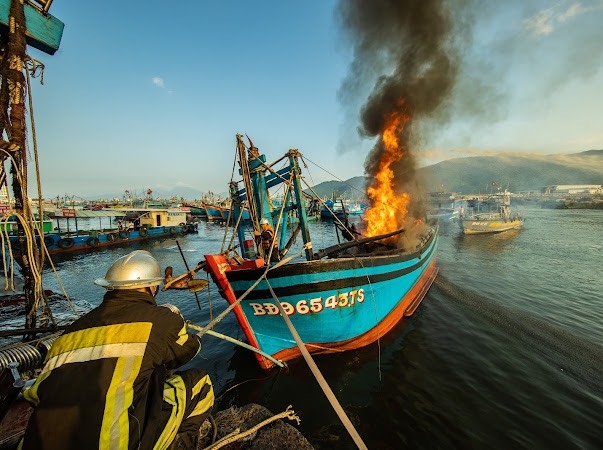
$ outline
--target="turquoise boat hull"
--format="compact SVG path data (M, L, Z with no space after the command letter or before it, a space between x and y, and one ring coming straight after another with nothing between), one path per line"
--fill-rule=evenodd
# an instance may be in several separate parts
M146 233L143 229L131 231L114 231L101 233L87 234L74 234L70 236L62 235L55 233L49 233L44 235L44 243L50 255L56 255L73 253L83 251L89 251L117 246L124 246L143 241L154 239L159 239L174 238L184 235L188 231L185 227L179 226L167 226L165 227L150 227L146 229ZM17 236L10 238L12 248L18 252L19 245ZM40 247L39 236L37 240L38 247Z
M300 357L300 352L272 297L270 287L286 312L308 350L313 353L326 353L361 348L380 338L398 323L402 317L412 315L428 290L437 274L436 258L438 237L436 228L421 248L413 252L394 250L382 255L372 255L337 258L286 264L269 271L265 278L233 309L249 343L281 362ZM223 255L205 255L209 271L227 301L232 304L260 279L265 270L262 259L239 262L227 260ZM260 367L267 369L274 364L260 354L256 354Z

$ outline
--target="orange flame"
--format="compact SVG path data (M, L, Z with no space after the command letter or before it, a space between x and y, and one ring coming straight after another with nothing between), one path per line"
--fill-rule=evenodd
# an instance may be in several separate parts
M410 193L396 193L394 182L395 174L390 166L404 157L404 148L399 145L398 138L406 123L410 120L410 116L394 110L388 117L381 138L384 148L380 156L377 170L372 185L367 188L367 193L372 205L366 210L364 218L367 227L365 235L369 237L387 233L400 229L408 212L408 207L410 200Z

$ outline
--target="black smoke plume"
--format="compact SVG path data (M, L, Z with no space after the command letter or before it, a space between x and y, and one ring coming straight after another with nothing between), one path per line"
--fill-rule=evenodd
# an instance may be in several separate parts
M364 137L380 136L387 118L394 111L402 110L412 118L397 137L404 156L393 166L396 189L411 192L416 192L416 164L412 149L413 142L418 136L413 135L416 123L437 112L445 100L450 95L458 73L458 52L451 14L443 0L341 0L336 12L347 36L352 42L354 53L353 61L339 93L341 97L350 96L358 92L358 85L365 79L377 75L378 79L361 109L359 132ZM383 147L381 140L377 140L375 145L365 160L365 173L370 181L375 172Z

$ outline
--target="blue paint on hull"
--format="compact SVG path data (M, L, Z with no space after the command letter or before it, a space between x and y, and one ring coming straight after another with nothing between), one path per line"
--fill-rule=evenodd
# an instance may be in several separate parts
M124 231L120 232L116 231L103 233L99 233L94 235L75 235L68 237L59 235L58 233L49 233L44 235L44 241L49 254L60 254L81 251L86 251L115 246L125 245L150 239L173 238L183 235L186 232L182 226L171 226L169 227L150 227L146 229L146 233L142 230L136 230L128 232ZM10 238L13 248L18 247L18 238L16 236Z
M279 315L269 290L268 283L286 310L295 312L288 315L305 344L328 345L354 339L372 330L385 320L401 303L407 295L420 281L436 257L438 235L434 235L421 253L373 256L304 262L286 265L269 273L267 282L263 279L241 304L242 309L261 349L265 352L274 355L281 351L295 347L295 343L284 321ZM263 268L258 270L230 271L227 276L237 297L244 293L263 273Z

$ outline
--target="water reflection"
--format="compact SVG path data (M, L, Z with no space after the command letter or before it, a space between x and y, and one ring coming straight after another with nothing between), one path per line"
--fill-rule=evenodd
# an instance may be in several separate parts
M457 251L468 250L480 252L484 250L495 253L501 252L507 249L509 244L516 240L522 230L511 230L503 232L492 234L466 235L460 232L455 238L455 247Z

